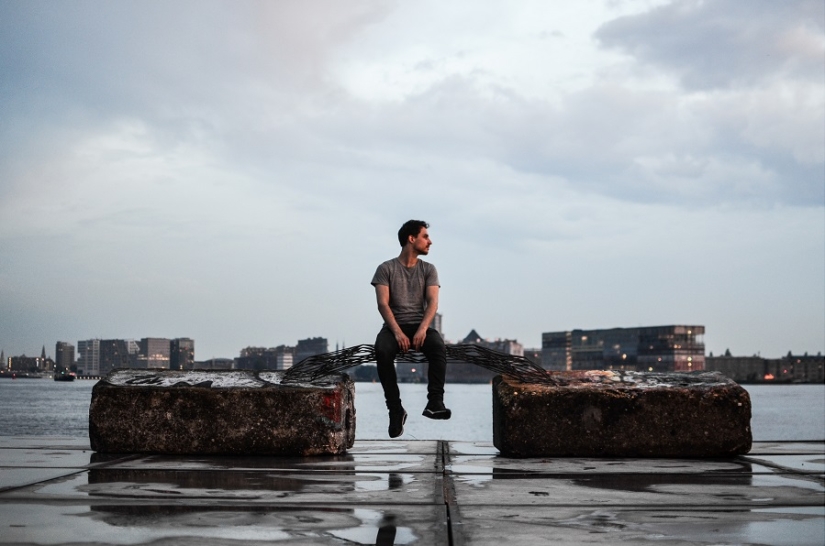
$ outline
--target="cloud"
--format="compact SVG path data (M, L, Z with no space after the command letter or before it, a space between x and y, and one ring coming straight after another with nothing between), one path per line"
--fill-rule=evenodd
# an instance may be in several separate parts
M734 0L677 0L641 14L630 15L605 23L595 35L605 47L614 48L628 53L638 60L676 73L685 87L694 90L703 90L758 85L780 78L799 79L821 83L825 53L825 6L817 0L791 0L778 4L770 0L759 0L745 3Z
M758 4L742 35L726 35L744 9L733 3L644 2L530 3L499 5L375 2L97 2L0 4L0 120L0 347L9 338L192 335L208 356L231 356L246 344L278 344L317 334L368 342L378 319L368 281L377 263L398 252L394 234L400 222L414 216L432 222L435 260L446 284L443 299L450 337L473 328L535 344L541 331L679 319L713 322L717 332L767 332L773 322L788 323L798 308L814 318L802 329L822 332L821 250L825 116L823 85L809 61L822 30L805 22L804 4ZM749 289L766 295L777 311L771 320L740 301ZM707 54L723 44L722 68L701 78ZM744 50L764 31L772 60ZM811 301L789 303L803 290ZM799 262L793 273L776 264ZM717 40L706 48L696 38Z

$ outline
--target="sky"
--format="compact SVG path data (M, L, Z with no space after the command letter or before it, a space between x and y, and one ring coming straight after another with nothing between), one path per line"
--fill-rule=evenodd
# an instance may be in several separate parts
M0 348L6 356L54 354L55 342L98 338L193 337L196 360L235 356L246 346L294 345L298 339L326 336L331 348L373 342L381 323L370 281L378 263L398 255L397 229L409 218L428 221L433 245L426 259L437 266L441 282L440 308L446 340L458 341L475 328L482 337L516 339L527 347L540 347L542 331L685 324L706 326L706 352L772 357L825 351L825 4L820 0L598 0L416 1L355 0L211 1L0 1Z

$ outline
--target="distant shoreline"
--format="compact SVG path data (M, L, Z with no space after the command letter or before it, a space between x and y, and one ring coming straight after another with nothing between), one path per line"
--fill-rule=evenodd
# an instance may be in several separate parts
M825 382L785 381L736 381L737 384L744 385L772 385L781 386L804 385L823 385ZM0 379L4 379L19 380L23 379L42 380L44 379L49 380L53 379L53 374L41 375L31 374L26 372L18 373L0 372ZM448 381L445 383L454 385L465 384L489 384L490 381ZM76 380L81 381L98 381L104 378L97 376L76 376ZM378 382L368 379L359 379L353 378L354 383L373 383ZM400 380L399 383L410 384L416 384L421 382Z

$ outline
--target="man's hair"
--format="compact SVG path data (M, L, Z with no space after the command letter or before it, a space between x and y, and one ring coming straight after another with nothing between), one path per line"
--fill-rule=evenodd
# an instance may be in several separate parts
M409 236L417 237L422 228L429 228L429 224L420 220L409 220L403 224L398 232L398 239L401 247L404 247L407 242Z

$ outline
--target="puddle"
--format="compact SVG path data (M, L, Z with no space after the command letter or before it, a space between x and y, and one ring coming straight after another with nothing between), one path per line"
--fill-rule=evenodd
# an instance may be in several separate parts
M396 525L396 515L368 509L354 509L352 514L362 522L360 526L343 529L331 530L329 534L345 540L349 543L363 545L388 546L411 544L418 539L411 528Z

